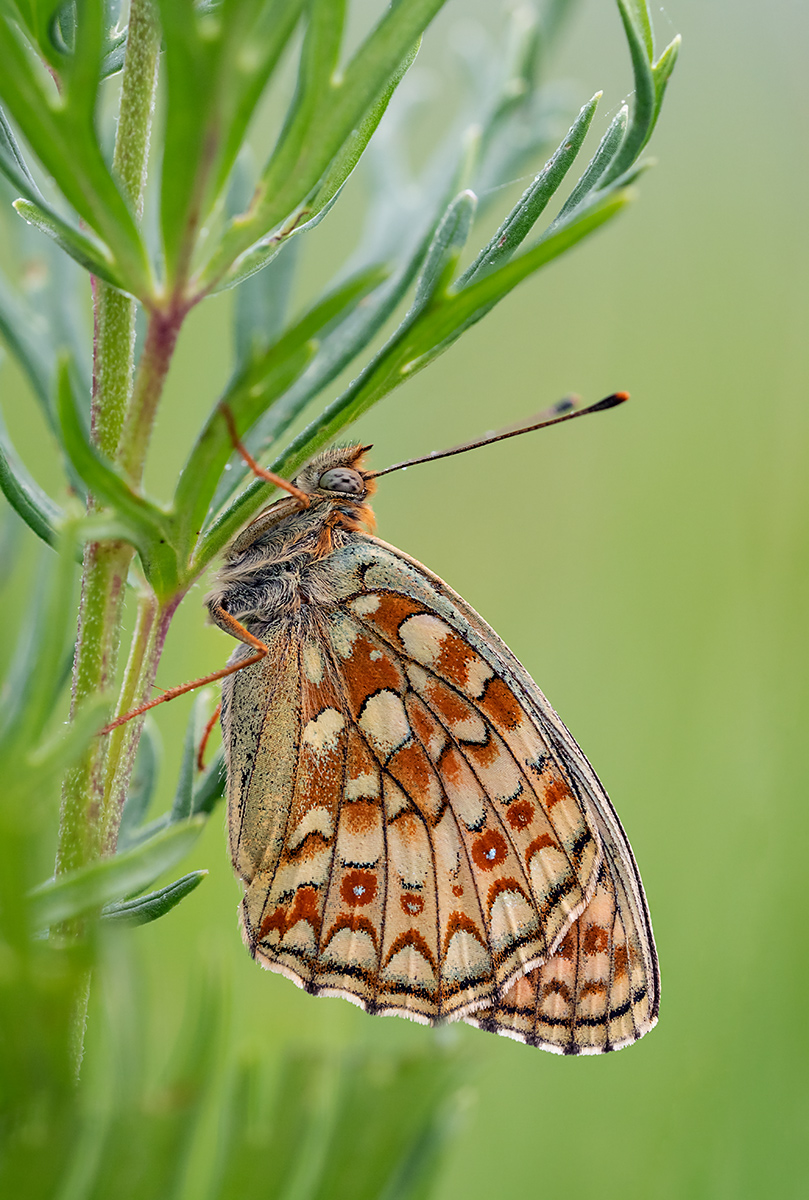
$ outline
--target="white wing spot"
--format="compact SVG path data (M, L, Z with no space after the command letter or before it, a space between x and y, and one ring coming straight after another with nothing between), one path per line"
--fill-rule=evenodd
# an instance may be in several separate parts
M318 684L322 681L324 672L324 664L322 655L317 645L312 642L305 642L302 655L304 672L308 680L314 684Z
M452 633L447 624L438 618L429 614L420 614L408 618L400 627L399 636L408 654L418 662L432 666L440 656L444 639Z
M368 699L358 723L378 755L387 758L410 738L411 731L402 701L398 694L389 690L383 690Z
M375 594L369 594L359 597L352 601L348 606L356 615L361 616L371 615L377 611L380 605L380 597Z
M333 708L326 708L319 715L308 722L303 732L303 742L311 747L318 754L330 751L336 747L339 735L343 728L345 723L343 715Z
M334 834L334 823L332 813L324 807L318 806L306 811L292 831L288 838L289 849L296 850L310 833L319 833L326 839L330 839Z
M330 615L330 638L335 651L343 659L350 657L354 643L359 632L359 628L353 620L337 610Z
M379 771L362 772L353 778L347 778L345 786L345 797L348 801L364 798L373 798L379 796L380 788Z

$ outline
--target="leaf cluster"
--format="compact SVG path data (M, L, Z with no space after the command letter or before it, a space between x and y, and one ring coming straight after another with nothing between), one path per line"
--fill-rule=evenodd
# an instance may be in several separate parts
M303 411L365 350L414 287L409 310L382 347L359 371L353 383L274 459L273 470L289 476L319 447L442 352L522 281L607 222L625 206L658 115L679 42L675 41L655 60L646 0L618 0L633 65L635 103L620 110L553 219L537 236L536 225L566 179L590 128L600 96L592 98L503 223L460 271L479 207L479 180L492 187L494 165L505 178L542 149L548 123L537 122L533 141L525 137L526 114L535 110L540 22L520 25L509 67L486 98L474 133L439 148L420 179L404 180L401 148L378 151L369 206L378 228L343 274L304 312L289 319L284 310L294 268L294 244L328 212L370 140L440 0L418 0L393 6L344 64L341 60L345 6L332 0L269 4L251 0L229 0L198 9L187 0L160 0L166 86L163 170L155 187L160 216L160 247L150 250L135 224L95 128L107 54L100 9L86 0L77 4L72 50L47 50L60 81L59 93L19 48L19 31L8 14L0 15L0 53L7 45L12 66L0 92L20 132L74 214L70 220L45 203L7 121L0 137L0 168L23 196L16 206L84 266L138 298L152 316L168 322L212 291L248 279L236 307L238 364L189 453L170 502L161 504L144 496L94 445L85 423L81 378L64 355L42 363L11 316L4 322L9 344L42 394L69 473L103 505L105 514L87 520L85 539L125 539L137 548L147 580L161 600L181 596L241 526L267 501L268 485L257 481L233 499L244 472L232 462L232 443L221 409L226 404L255 455L279 444ZM243 178L245 139L257 106L282 56L292 54L295 32L300 38L296 88L275 144L247 186ZM52 545L60 515L54 500L37 488L4 436L0 441L0 486L22 517ZM420 211L403 238L401 193L409 189L421 195ZM30 16L23 28L40 38L48 21Z

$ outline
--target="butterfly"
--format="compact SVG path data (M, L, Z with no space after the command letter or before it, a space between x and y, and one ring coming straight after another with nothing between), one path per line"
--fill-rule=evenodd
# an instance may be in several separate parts
M292 493L265 509L233 542L207 603L213 621L240 640L223 681L221 720L227 769L228 830L231 858L246 891L240 909L244 941L256 961L315 995L342 996L372 1014L395 1014L428 1024L459 1020L559 1054L591 1054L622 1048L644 1035L658 1020L659 974L650 918L638 869L617 815L584 754L530 676L494 631L456 592L419 562L372 535L375 473L364 469L366 446L328 448L312 460L286 489Z

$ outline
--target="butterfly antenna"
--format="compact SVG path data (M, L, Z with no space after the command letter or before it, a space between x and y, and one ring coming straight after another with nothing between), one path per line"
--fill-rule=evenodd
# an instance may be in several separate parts
M573 396L567 397L538 415L529 422L506 427L478 440L464 443L439 452L433 452L424 456L400 462L380 471L366 473L370 476L377 478L407 467L429 461L433 461L479 448L499 441L570 420L588 414L606 410L618 406L630 398L627 392L617 392L597 402L582 408L579 397Z

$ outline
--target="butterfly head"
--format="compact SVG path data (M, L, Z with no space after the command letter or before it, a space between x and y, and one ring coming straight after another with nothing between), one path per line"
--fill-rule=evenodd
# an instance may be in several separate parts
M364 456L371 446L336 446L323 451L302 468L293 481L294 486L309 499L305 508L296 496L285 496L258 514L229 547L229 554L237 557L266 535L285 526L291 518L298 532L307 525L311 528L309 520L300 525L304 517L313 518L326 527L327 533L319 544L321 552L326 552L332 547L328 529L335 526L350 530L361 531L363 526L372 532L375 524L374 514L367 501L376 489L375 480L362 467Z
M365 507L365 501L376 491L376 484L370 473L363 470L364 456L372 447L356 445L334 446L320 453L305 466L294 479L294 484L309 496L312 502L336 502L341 505Z

